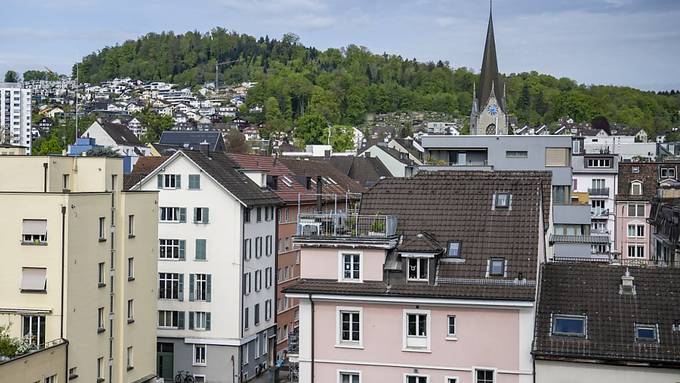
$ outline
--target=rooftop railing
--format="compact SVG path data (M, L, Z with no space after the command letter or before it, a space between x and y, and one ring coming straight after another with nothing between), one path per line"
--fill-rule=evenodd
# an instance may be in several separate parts
M340 213L323 213L321 214L300 214L298 218L298 223L296 235L300 237L341 237L356 238L360 237L383 238L393 237L396 233L397 221L396 216L380 215L364 215Z
M608 196L609 194L609 188L605 188L607 187L603 188L589 188L588 191L589 195L594 196Z

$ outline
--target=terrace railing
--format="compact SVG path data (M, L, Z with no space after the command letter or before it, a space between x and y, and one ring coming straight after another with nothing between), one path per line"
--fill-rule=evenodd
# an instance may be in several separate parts
M297 236L302 237L325 237L330 238L339 237L358 238L362 237L381 238L393 237L396 233L397 221L395 216L383 215L364 215L340 213L326 213L324 214L300 214L298 218Z

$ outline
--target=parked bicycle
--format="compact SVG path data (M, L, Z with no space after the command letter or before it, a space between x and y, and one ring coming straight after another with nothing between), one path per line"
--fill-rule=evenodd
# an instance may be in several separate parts
M174 380L175 383L193 383L196 381L190 371L179 371Z

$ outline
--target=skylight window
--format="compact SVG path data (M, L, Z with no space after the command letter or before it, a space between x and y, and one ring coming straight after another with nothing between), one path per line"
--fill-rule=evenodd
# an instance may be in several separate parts
M505 274L505 259L501 258L492 258L489 262L489 266L488 275L491 276L504 276Z
M510 201L511 197L510 193L497 193L495 196L495 207L498 208L509 208L510 206Z
M450 241L448 245L448 251L447 253L448 257L460 258L460 242L456 241Z
M288 187L292 187L292 180L286 176L284 174L281 179L284 184Z
M635 337L637 341L657 341L657 329L655 325L645 325L635 324Z
M585 337L586 335L587 318L585 316L567 315L555 315L553 318L552 334L555 335Z

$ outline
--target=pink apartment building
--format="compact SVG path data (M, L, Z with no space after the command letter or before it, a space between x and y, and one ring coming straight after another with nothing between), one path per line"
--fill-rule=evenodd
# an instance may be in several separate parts
M533 382L531 351L534 327L537 270L545 255L545 230L548 226L551 180L549 172L469 172L421 173L414 177L381 180L363 196L359 215L301 215L294 242L301 246L301 281L286 290L287 296L300 300L299 383L365 383L382 382L425 383L506 383Z

